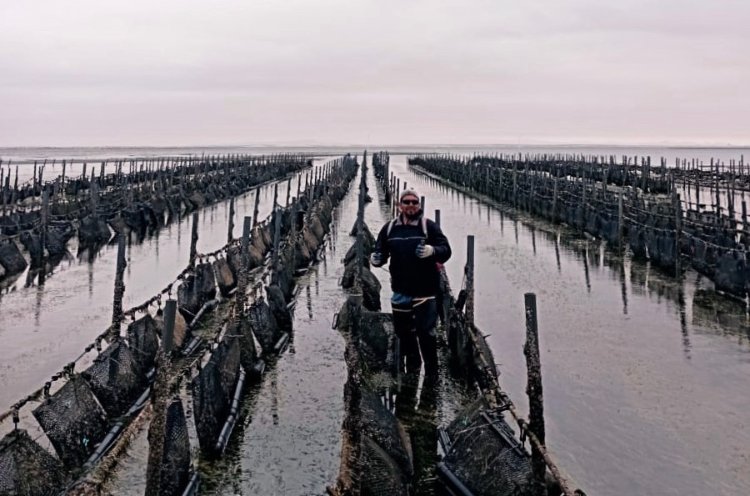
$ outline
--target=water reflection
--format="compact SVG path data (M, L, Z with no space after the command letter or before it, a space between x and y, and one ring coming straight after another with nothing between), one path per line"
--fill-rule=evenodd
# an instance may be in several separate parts
M628 300L626 278L626 262L624 258L621 258L620 266L620 282L622 303L623 311L623 315L627 315L628 311Z
M591 291L591 285L589 273L588 256L588 243L586 243L583 253L581 258L583 262L583 266L587 291L590 293Z
M313 311L311 293L310 286L308 285L305 290L306 298L306 306L308 313L308 318L311 319L313 318Z
M750 472L739 469L738 460L750 460L750 433L738 423L747 410L746 379L750 373L748 321L745 305L714 294L711 284L691 271L680 281L644 262L617 253L597 240L585 240L568 228L533 219L510 208L478 202L490 211L490 223L462 213L467 196L439 185L408 170L404 157L391 156L391 171L415 185L442 214L442 226L454 247L454 258L445 265L451 281L460 280L465 253L463 236L477 234L477 324L490 335L489 342L502 364L502 383L521 410L525 409L525 365L522 354L523 328L522 293L536 291L540 304L540 321L550 445L566 447L555 451L563 466L591 494L710 494L716 486L726 488L726 494L750 494ZM514 222L513 236L505 236L504 223L506 215Z
M407 374L402 377L400 388L395 400L395 414L405 428L410 438L413 457L413 465L415 481L415 495L434 495L434 484L429 483L434 479L434 468L439 459L437 450L438 438L437 434L438 420L437 410L440 391L438 381L433 378L426 378L419 389L419 378L413 374Z
M69 257L68 262L47 267L48 271L55 270L55 277L49 277L49 272L27 272L24 277L2 282L7 289L0 294L0 306L3 316L0 320L0 336L4 344L0 349L0 363L13 365L0 369L0 410L37 388L73 358L110 324L117 246L110 243L96 249L83 247L75 258ZM134 235L129 236L127 248L128 265L125 274L126 289L123 304L125 308L139 304L162 289L187 265L189 254L182 240L189 241L192 218L190 214L187 219L181 217L141 239ZM198 252L211 252L226 243L228 219L228 199L199 211L199 229ZM266 185L236 197L236 219L253 213L253 199L258 193L268 199L271 186ZM272 210L269 201L260 203L258 217L263 218ZM280 191L284 194L289 183L285 179L280 185ZM27 287L18 287L25 282Z

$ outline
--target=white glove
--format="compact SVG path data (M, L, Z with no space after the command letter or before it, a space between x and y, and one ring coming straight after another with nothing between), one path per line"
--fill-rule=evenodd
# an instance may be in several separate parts
M430 245L421 245L417 248L416 253L416 255L420 258L427 258L433 255L434 253L434 247Z
M375 267L379 267L383 265L383 261L382 254L379 252L372 252L370 256L370 261L371 265Z

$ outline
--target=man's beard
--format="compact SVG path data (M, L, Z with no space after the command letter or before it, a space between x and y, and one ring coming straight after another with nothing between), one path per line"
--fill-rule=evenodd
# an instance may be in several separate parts
M404 211L404 216L405 216L407 220L412 221L416 220L420 217L422 213L421 209L419 209L413 214L408 214Z

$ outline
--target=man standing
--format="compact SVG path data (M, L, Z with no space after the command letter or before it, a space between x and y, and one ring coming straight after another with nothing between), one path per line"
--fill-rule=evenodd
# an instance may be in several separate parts
M439 292L440 278L437 264L446 262L451 257L451 249L448 241L437 224L423 216L419 196L414 189L406 189L399 196L399 216L385 225L380 231L370 261L373 266L380 267L390 259L389 269L391 277L393 321L395 332L400 341L401 356L406 358L406 372L418 374L423 359L426 375L434 376L437 372L437 348L435 327L438 319L436 296Z

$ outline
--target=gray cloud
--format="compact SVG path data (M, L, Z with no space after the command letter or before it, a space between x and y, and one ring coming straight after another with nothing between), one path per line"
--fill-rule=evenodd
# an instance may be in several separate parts
M584 142L748 142L745 129L750 100L744 86L750 77L750 66L745 62L750 46L750 3L731 0L632 0L615 4L590 0L518 2L504 1L253 1L98 1L5 0L0 7L0 109L0 145L125 145L299 143L515 142L519 140Z

